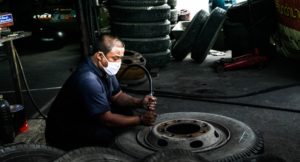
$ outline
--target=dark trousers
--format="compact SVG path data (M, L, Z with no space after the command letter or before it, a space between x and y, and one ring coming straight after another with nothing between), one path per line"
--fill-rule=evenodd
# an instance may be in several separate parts
M67 151L82 147L89 146L96 146L109 147L114 142L114 138L121 133L131 128L111 127L105 127L96 120L92 123L86 123L78 124L66 127L62 126L61 122L57 122L56 124L51 123L47 124L45 133L46 139L47 144L54 147ZM115 107L110 110L114 113L126 115L130 116L133 115L133 111L128 108L123 108Z

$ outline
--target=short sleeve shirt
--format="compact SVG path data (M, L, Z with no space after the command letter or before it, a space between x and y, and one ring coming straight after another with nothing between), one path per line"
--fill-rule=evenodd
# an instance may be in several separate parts
M120 92L120 87L118 82L115 76L106 75L106 73L95 66L90 58L87 58L68 79L63 86L61 90L55 100L49 111L48 116L47 124L51 125L51 123L60 123L60 125L66 125L62 127L68 127L71 125L80 125L84 126L93 124L95 121L99 122L99 120L93 120L99 117L99 115L105 112L110 111L111 107L111 97Z

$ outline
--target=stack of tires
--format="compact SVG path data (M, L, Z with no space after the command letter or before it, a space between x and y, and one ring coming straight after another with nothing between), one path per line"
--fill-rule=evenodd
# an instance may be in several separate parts
M171 29L175 26L178 21L178 10L176 9L177 1L178 0L167 0L167 4L169 5L171 9L170 10L170 16L168 20L170 21L171 25Z
M125 44L125 48L128 50L136 51L142 54L147 61L146 66L148 69L164 67L169 62L171 57L170 50L170 39L169 35L170 31L170 21L168 20L170 16L170 6L168 5L166 0L111 0L109 6L109 10L111 21L111 33L118 36Z

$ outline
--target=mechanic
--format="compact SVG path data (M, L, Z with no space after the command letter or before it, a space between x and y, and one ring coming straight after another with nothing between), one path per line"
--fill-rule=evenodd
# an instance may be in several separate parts
M93 55L89 57L81 63L64 84L50 108L46 122L45 136L47 144L65 150L69 150L85 146L110 146L115 136L124 131L138 125L144 125L149 126L154 123L157 115L155 111L157 98L148 94L142 98L134 97L122 91L117 80L115 75L118 71L121 65L121 60L124 54L125 47L122 41L114 35L103 34L99 39L96 50ZM137 114L137 108L146 108L148 109Z

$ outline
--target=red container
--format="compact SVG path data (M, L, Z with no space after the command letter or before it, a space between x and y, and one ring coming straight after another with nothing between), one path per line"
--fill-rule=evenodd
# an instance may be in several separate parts
M14 104L16 105L10 105L10 109L13 121L14 129L15 129L15 133L18 134L24 132L28 130L28 124L26 116L26 114L25 110L23 106L19 104Z

